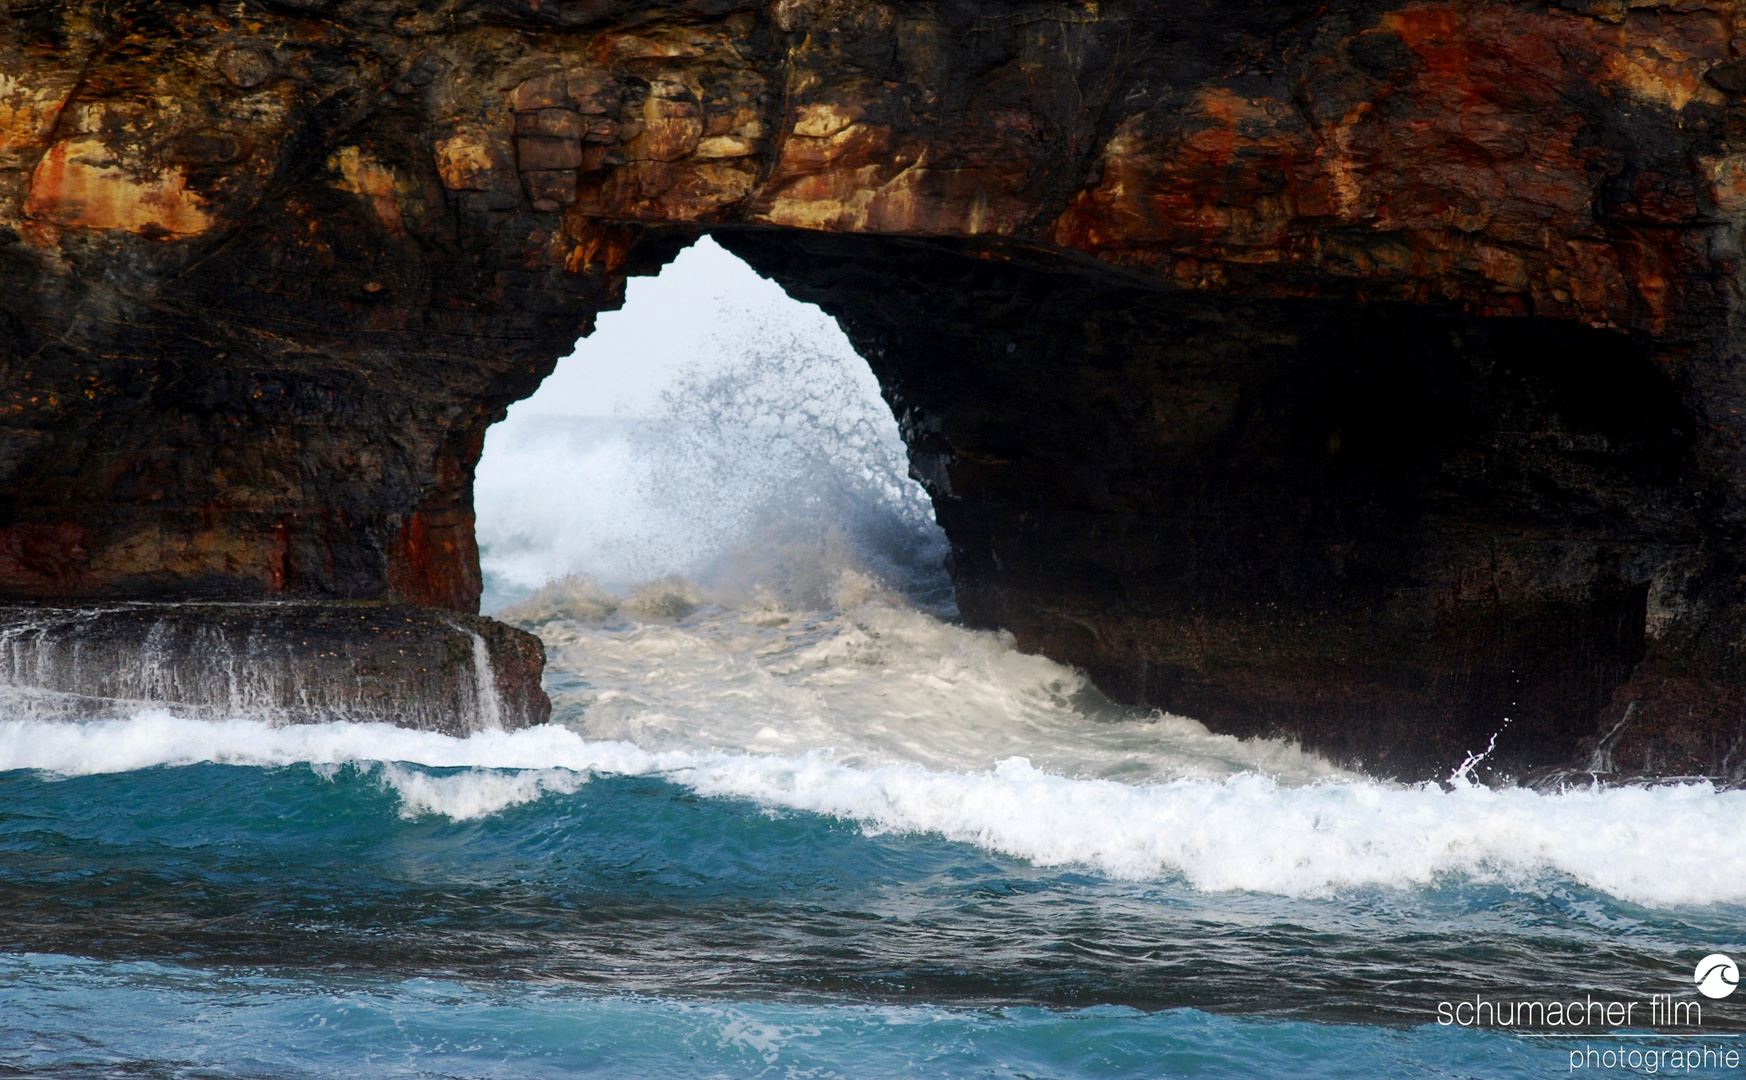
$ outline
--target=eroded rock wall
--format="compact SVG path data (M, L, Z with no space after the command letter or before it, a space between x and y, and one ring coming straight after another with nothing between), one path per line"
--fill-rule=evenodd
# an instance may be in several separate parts
M271 0L226 5L15 0L0 23L0 590L20 596L391 596L468 611L480 591L469 488L485 429L621 296L625 275L651 272L704 229L842 318L884 382L949 532L966 613L1092 670L1112 693L1202 715L1227 730L1283 730L1398 771L1441 769L1511 717L1499 749L1522 767L1580 759L1624 771L1738 773L1743 763L1741 532L1740 228L1746 215L1746 52L1732 0L1531 2L1011 0Z
M1694 424L1673 381L1629 338L1550 319L1473 317L1449 306L1241 300L1118 286L1070 266L1045 272L975 257L953 247L894 240L875 253L839 240L755 232L722 239L798 294L834 311L885 386L953 546L959 607L972 623L1011 629L1022 646L1079 664L1114 696L1180 711L1239 734L1291 734L1324 751L1409 775L1443 773L1499 734L1497 762L1519 771L1568 763L1645 653L1649 591L1666 588L1665 569L1702 559L1686 477Z

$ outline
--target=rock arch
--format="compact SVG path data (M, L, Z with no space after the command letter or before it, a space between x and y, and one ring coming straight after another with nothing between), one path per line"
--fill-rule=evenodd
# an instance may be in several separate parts
M1741 398L1737 320L1746 152L1733 3L1646 7L1573 0L1162 5L1130 0L770 0L457 0L439 5L308 0L170 6L76 0L15 4L0 27L0 593L17 601L215 598L393 599L466 611L478 600L469 485L485 429L621 296L626 275L652 272L703 230L842 321L880 376L947 527L967 616L1090 669L1117 696L1192 712L1229 731L1282 731L1404 775L1446 768L1503 726L1498 752L1519 768L1596 764L1628 772L1734 774L1741 769Z

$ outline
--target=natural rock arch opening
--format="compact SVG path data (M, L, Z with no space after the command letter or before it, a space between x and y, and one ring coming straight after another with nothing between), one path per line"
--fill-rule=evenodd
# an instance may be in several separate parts
M1408 775L1446 768L1499 733L1498 756L1518 769L1567 763L1632 709L1627 679L1666 670L1644 628L1665 628L1703 600L1702 490L1692 484L1694 418L1649 341L1554 320L1477 317L1434 305L1240 299L1181 290L1066 256L978 242L841 236L761 228L715 228L714 239L797 297L835 316L879 380L952 545L951 569L966 622L1014 631L1022 646L1083 667L1115 698L1180 711L1228 732L1289 732L1315 748ZM442 608L475 611L481 587L470 485L487 428L511 402L532 392L589 313L621 303L624 277L590 274L533 280L475 315L522 326L520 340L458 332L426 340L417 365L404 362L402 332L370 327L411 283L378 268L384 287L343 297L361 333L314 350L149 356L149 388L115 419L55 433L49 444L84 448L29 479L50 520L32 523L15 503L5 586L26 596L398 598ZM702 230L631 229L614 257L620 272L656 272ZM270 326L283 294L236 295ZM180 442L173 462L149 449L169 432ZM119 457L130 464L119 487L101 469ZM437 314L422 301L389 315ZM1714 647L1686 637L1686 655Z
M1548 320L1472 317L1451 306L1235 300L1160 288L1096 265L988 252L977 245L738 228L714 230L716 241L802 299L834 315L877 376L952 545L952 574L967 623L1015 632L1023 647L1084 667L1112 697L1192 715L1223 731L1295 735L1314 748L1408 775L1444 770L1497 738L1494 758L1517 770L1553 767L1593 752L1598 723L1649 651L1647 632L1701 555L1681 519L1692 509L1688 475L1695 421L1645 339Z
M942 565L946 548L925 493L911 477L904 443L875 378L831 317L791 296L705 235L653 275L629 281L622 309L605 313L539 387L490 429L476 473L474 500L485 590L481 608L490 614L536 591L604 596L669 587L728 603L831 606L835 596L873 591L936 611L951 610L951 590Z
M1226 732L1287 732L1322 750L1406 775L1445 769L1499 734L1498 756L1518 769L1568 763L1633 708L1626 681L1716 647L1700 638L1645 638L1703 602L1702 491L1692 480L1695 419L1649 341L1557 320L1477 317L1434 305L1243 299L1180 290L1067 256L979 242L844 236L744 227L709 230L718 242L798 297L835 316L879 380L953 547L952 572L966 622L1014 631L1023 646L1084 667L1112 697L1183 712ZM141 358L150 386L118 419L59 431L47 445L82 448L28 479L48 520L33 523L15 504L4 583L22 596L394 598L475 611L481 589L470 484L487 429L512 401L531 393L589 313L622 302L623 276L586 273L536 279L471 314L521 327L518 339L461 331L425 340L418 364L405 363L403 332L370 327L411 283L380 264L344 306L364 329L320 348L214 357L206 348ZM703 230L629 229L613 257L620 273L656 271ZM235 296L270 326L283 293ZM441 315L422 300L388 312L391 322ZM169 432L181 443L174 463L149 449ZM130 464L119 488L101 470L120 457Z
M965 617L1084 666L1118 696L1176 707L1232 731L1277 727L1404 774L1445 768L1512 719L1497 748L1522 766L1566 760L1646 773L1740 774L1746 742L1743 431L1740 223L1746 213L1746 109L1733 15L1716 8L1634 9L1582 3L1317 6L1257 0L1227 10L1125 2L940 0L916 5L686 0L645 5L480 3L446 14L335 0L253 6L35 5L0 25L13 117L0 156L0 592L12 601L287 598L400 601L469 612L480 594L470 481L486 430L638 275L652 273L703 231L838 318L885 388L949 534Z

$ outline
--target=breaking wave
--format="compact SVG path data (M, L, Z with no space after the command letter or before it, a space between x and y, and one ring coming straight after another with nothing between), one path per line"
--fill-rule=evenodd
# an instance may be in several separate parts
M947 546L924 490L907 476L907 452L870 371L842 340L777 325L741 336L730 359L716 366L687 368L662 395L659 416L638 419L539 415L512 418L494 428L479 468L477 506L488 610L557 578L582 573L615 590L682 574L720 594L816 607L823 604L845 566L937 613L952 613L951 588L943 567Z
M1357 887L1423 887L1452 875L1537 890L1562 876L1634 903L1663 906L1746 901L1746 847L1736 842L1746 811L1746 791L1719 792L1705 784L1575 790L1553 793L1478 787L1394 786L1361 779L1333 778L1297 783L1244 770L1219 779L1188 777L1136 784L1044 770L1018 755L985 769L941 770L909 763L853 764L826 750L770 754L727 749L650 751L625 741L595 741L564 727L481 733L464 739L379 725L333 724L277 728L247 719L217 723L146 714L115 722L0 722L0 770L35 769L71 776L208 762L261 767L352 767L370 770L399 797L403 815L438 814L463 821L577 790L595 774L656 776L705 796L751 800L767 808L830 815L874 832L928 833L1046 866L1079 865L1125 880L1178 876L1195 888L1318 897ZM1207 738L1180 720L1159 734Z

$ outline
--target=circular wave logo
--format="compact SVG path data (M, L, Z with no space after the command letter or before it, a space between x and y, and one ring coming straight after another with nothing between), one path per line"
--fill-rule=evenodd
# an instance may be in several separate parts
M1699 992L1708 998L1717 999L1726 998L1734 992L1740 975L1736 963L1725 954L1712 954L1703 958L1697 965L1694 976Z

